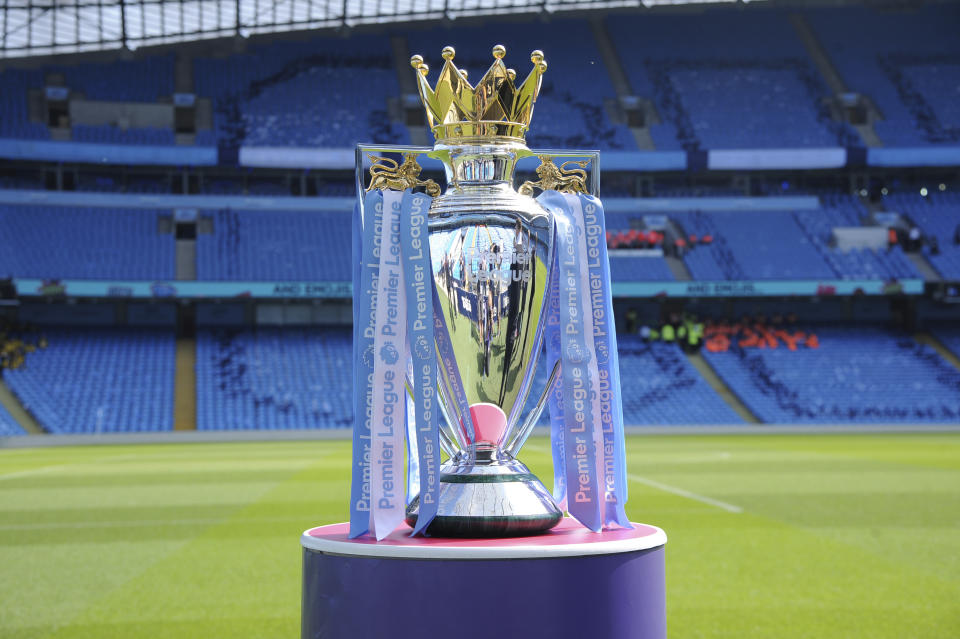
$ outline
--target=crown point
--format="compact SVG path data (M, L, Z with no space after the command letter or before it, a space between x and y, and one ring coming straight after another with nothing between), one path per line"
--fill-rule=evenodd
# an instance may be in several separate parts
M455 50L452 46L448 46L444 47L442 51L442 56L444 60L451 61L455 58Z
M464 80L466 80L468 76L468 71L465 69L459 69L460 73Z
M414 69L418 69L423 63L423 57L420 55L413 55L410 59L410 64Z
M537 68L538 68L539 73L543 74L547 69L548 66L546 61L544 60L539 63Z
M542 62L544 58L544 53L540 50L534 50L531 54L531 60L534 64L538 64Z
M424 63L420 63L418 67L419 72L424 76L426 77L428 75L429 71L429 67L428 65Z
M494 58L499 59L503 59L506 53L506 49L502 44L498 44L493 47L492 52Z
M516 72L514 69L510 68L508 69L507 70L507 74L510 80L513 81L516 79Z

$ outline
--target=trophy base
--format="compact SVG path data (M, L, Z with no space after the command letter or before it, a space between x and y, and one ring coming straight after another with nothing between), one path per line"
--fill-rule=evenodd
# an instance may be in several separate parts
M438 512L426 530L427 535L439 537L486 538L525 536L540 534L556 526L562 520L562 513L543 484L519 461L511 460L505 463L485 464L445 464L441 469ZM419 511L419 495L406 508L406 523L412 527L416 525Z

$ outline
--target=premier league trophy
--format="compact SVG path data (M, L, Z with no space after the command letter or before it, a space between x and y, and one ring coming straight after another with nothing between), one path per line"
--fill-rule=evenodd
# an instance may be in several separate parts
M392 223L405 229L413 212L407 199L414 190L423 189L428 208L430 282L425 290L410 289L407 295L432 296L432 338L438 364L439 444L450 459L440 468L437 493L417 496L415 483L404 518L416 528L423 500L430 504L428 535L468 537L498 537L536 534L553 528L564 514L548 490L516 456L544 409L561 367L558 356L550 362L546 387L533 398L533 381L543 350L549 291L556 273L557 216L532 197L535 189L585 196L598 190L597 152L539 151L538 180L514 189L514 171L519 160L535 155L524 142L547 63L541 50L531 52L532 71L518 87L515 72L504 65L505 47L493 46L493 64L474 87L454 62L454 47L443 48L444 64L435 88L427 81L429 69L419 54L412 57L420 94L435 140L434 148L358 146L358 191L362 205L379 207L376 219L361 210L360 219L372 221L363 232L382 237L377 247L365 244L360 253L387 252L389 206L398 209ZM355 433L354 448L375 437L385 413L372 381L364 387L372 401L358 404L358 411L377 403ZM402 345L370 338L357 355L369 371L386 356L396 365ZM392 486L397 458L383 459L384 447L373 445L375 459L364 466L374 487ZM446 192L432 180L419 180L421 154L441 161L446 175ZM393 502L371 497L354 482L353 502L391 510ZM384 273L369 273L361 286L385 296L393 290L384 288ZM600 407L594 408L590 454L604 446L600 432ZM430 349L422 335L405 340L410 357ZM603 488L596 479L589 498L598 502L603 499ZM377 156L390 151L402 153L402 161ZM414 416L407 435L417 430L420 417ZM412 397L412 380L407 370L406 387ZM585 168L593 163L590 189ZM581 158L554 164L554 158ZM408 450L408 457L416 461L417 451ZM372 163L367 181L364 163ZM406 192L400 214L400 191ZM373 296L358 305L375 304ZM574 343L571 352L586 352ZM370 194L381 197L370 205ZM380 258L381 271L389 264ZM594 311L581 307L583 316Z

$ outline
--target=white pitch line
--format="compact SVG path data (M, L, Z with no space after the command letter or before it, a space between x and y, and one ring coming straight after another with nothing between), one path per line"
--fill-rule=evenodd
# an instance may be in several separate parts
M0 475L0 481L46 473L65 468L68 466L62 465L56 465L52 466L48 466Z
M743 508L735 505L691 492L681 488L672 486L650 479L633 474L628 474L628 479L663 491L694 500L713 506L732 513L738 514L743 512ZM525 447L532 451L547 453L546 449L536 445L530 445ZM730 453L720 453L721 458L728 458Z
M650 479L629 473L628 479L663 491L711 505L731 513L738 514L744 512L741 507L682 489L678 487L672 486Z

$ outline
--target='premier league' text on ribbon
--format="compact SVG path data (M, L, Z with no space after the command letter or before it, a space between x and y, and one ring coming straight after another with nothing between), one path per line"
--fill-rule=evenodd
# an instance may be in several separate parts
M417 522L412 535L422 533L437 514L439 498L439 416L436 409L437 365L433 326L433 297L426 291L433 286L429 270L430 262L427 213L430 200L425 195L405 193L402 206L404 271L407 288L407 315L411 356L413 364L416 431L420 495Z
M405 486L401 479L403 472L403 449L405 440L406 398L404 384L407 357L406 350L406 312L401 261L401 193L387 190L384 194L384 216L380 255L380 272L376 311L376 330L374 338L374 385L378 390L374 395L372 430L372 492L371 497L374 533L378 540L387 536L403 520L405 513Z

